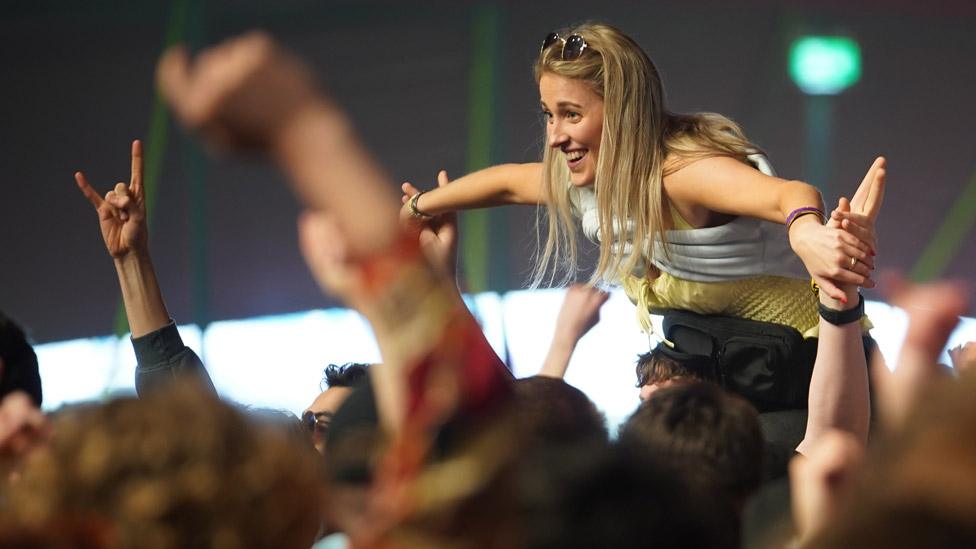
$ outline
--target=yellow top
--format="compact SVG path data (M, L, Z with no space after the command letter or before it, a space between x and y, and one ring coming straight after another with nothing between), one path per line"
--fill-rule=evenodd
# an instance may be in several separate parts
M680 278L662 271L657 278L652 280L628 274L622 277L621 284L626 294L637 307L638 320L645 331L651 332L650 313L662 309L679 309L707 315L722 315L791 326L801 333L804 338L817 337L819 321L818 297L811 291L808 280L769 275L765 275L738 280L719 282L700 282ZM693 229L672 206L671 210L676 230ZM869 330L872 326L865 315L861 321L863 331Z

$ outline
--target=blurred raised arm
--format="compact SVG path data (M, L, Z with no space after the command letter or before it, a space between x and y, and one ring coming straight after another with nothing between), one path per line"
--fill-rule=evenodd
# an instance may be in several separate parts
M208 49L193 60L184 47L173 47L164 54L158 66L157 75L160 90L184 125L200 132L212 142L230 148L271 154L288 175L293 188L303 203L313 209L330 211L337 225L347 238L348 251L352 257L361 257L387 249L396 238L399 206L390 179L359 141L349 120L327 95L319 90L305 65L261 32L251 32Z
M600 321L600 308L609 298L609 293L591 286L576 284L567 289L563 303L557 317L555 332L548 352L541 369L538 375L563 379L572 355L579 340Z

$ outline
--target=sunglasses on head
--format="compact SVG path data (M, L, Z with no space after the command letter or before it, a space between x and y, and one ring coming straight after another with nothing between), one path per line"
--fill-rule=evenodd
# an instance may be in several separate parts
M562 46L560 54L560 58L565 61L573 60L579 58L588 45L581 35L573 34L565 38L561 37L557 32L551 32L545 37L539 53L543 52L557 42L561 42Z

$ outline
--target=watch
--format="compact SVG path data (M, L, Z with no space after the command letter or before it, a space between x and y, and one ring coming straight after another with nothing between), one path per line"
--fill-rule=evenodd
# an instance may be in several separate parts
M819 305L819 313L822 318L828 322L835 325L845 325L860 320L864 313L864 302L863 297L858 293L858 305L852 309L844 310L837 310L829 308L821 303Z

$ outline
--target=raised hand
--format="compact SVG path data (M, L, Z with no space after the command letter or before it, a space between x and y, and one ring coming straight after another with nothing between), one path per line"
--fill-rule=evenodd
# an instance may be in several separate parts
M971 372L976 372L976 341L970 341L952 348L949 352L953 367L960 375L966 374L967 375Z
M909 315L908 327L902 347L893 372L882 366L872 365L872 379L882 419L889 428L900 426L925 392L933 383L945 377L945 371L938 364L938 359L961 315L967 310L969 301L969 290L958 282L943 281L920 285L912 284L897 275L893 274L885 277L884 282L892 304L903 309Z
M138 140L134 140L131 149L131 173L129 185L121 181L102 198L92 187L81 170L75 173L75 179L79 189L94 207L98 215L103 238L109 254L114 258L119 259L132 254L145 254L148 248L148 234L146 228L146 214L145 195L142 180L142 143Z
M356 265L349 262L345 237L332 216L325 212L308 210L298 218L298 228L300 249L313 277L324 292L338 298L354 309L360 310L369 304L366 287L361 270Z
M410 182L405 182L401 184L401 189L403 193L401 200L402 204L406 204L414 196L421 191Z
M428 259L434 266L453 279L456 274L458 247L458 240L457 216L456 212L449 212L432 217L422 225L419 237L421 247ZM446 170L441 170L438 174L438 187L445 187L450 183ZM409 184L403 183L404 191Z
M851 208L854 213L859 213L867 216L873 221L877 219L883 199L885 189L886 161L885 157L878 157L869 169L851 200Z
M202 51L193 60L181 45L167 50L157 68L157 80L161 93L184 125L203 134L210 142L228 147L269 153L288 174L293 189L307 208L331 212L346 239L350 254L359 258L377 253L392 245L397 235L395 198L388 185L388 177L358 140L348 118L314 82L306 66L263 33L251 32Z
M816 535L829 524L850 494L864 459L864 446L851 434L837 430L826 433L809 451L793 458L790 463L789 474L792 508L798 541L804 542Z
M841 198L837 208L831 214L827 222L828 227L842 229L869 246L871 257L875 256L877 252L877 239L874 226L882 205L885 190L886 164L884 157L878 157L874 162L859 186L852 199Z
M50 427L45 415L34 405L32 399L25 393L21 391L16 391L4 397L0 403L0 474L9 478L15 477L19 465L28 454L36 448L46 443L50 435Z
M550 348L539 375L560 378L564 377L572 354L579 340L600 321L600 308L609 298L609 293L594 287L582 284L576 284L568 288L561 308L558 314L555 331Z
M324 100L318 93L306 68L302 63L278 47L268 35L260 32L251 32L211 48L192 61L185 47L176 46L164 52L157 69L157 79L162 93L184 124L207 135L212 140L230 147L246 149L267 149L280 131L305 109L322 105Z
M558 314L557 321L557 336L566 336L575 342L581 338L600 321L600 309L610 296L608 292L591 286L580 284L575 284L567 289L563 304Z
M413 227L422 226L424 222L424 218L415 216L411 207L410 200L422 191L409 182L401 183L402 194L401 199L402 204L399 217L402 224L409 227ZM438 175L438 186L440 186L440 173L445 173L443 169Z

